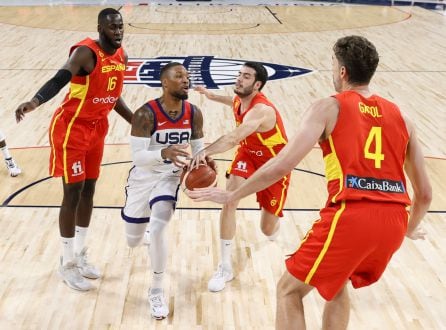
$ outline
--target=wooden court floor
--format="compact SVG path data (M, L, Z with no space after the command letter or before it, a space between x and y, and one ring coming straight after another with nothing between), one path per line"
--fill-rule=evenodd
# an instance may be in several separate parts
M110 128L88 241L90 257L103 271L103 277L93 282L97 289L87 293L73 292L62 283L56 273L59 251L57 218L61 195L60 179L50 179L47 174L48 150L47 128L52 112L63 97L63 92L16 125L13 112L19 103L32 97L36 91L65 62L69 46L87 36L96 38L95 21L101 7L91 6L0 7L0 128L6 133L11 152L25 172L18 178L8 178L5 167L0 169L0 329L273 329L275 314L275 286L283 271L285 257L296 249L326 199L321 151L316 147L294 172L280 235L276 242L270 242L261 234L255 200L251 197L241 202L237 216L238 223L233 260L236 277L221 294L207 292L207 282L219 262L218 204L194 203L181 194L178 209L168 230L170 248L166 293L171 313L165 321L154 321L149 316L147 291L150 286L150 270L146 247L129 249L126 245L120 210L124 200L124 185L131 164L128 144L129 126L114 114L110 115ZM341 35L360 34L374 42L380 54L380 64L371 87L378 93L397 102L416 124L434 191L434 200L423 225L428 233L426 241L406 241L394 257L380 282L368 288L350 291L352 306L349 329L446 329L446 191L446 99L446 16L415 7L345 6L217 6L129 6L119 7L127 24L124 45L131 58L206 55L238 60L251 60L312 69L312 74L267 82L264 91L281 111L289 136L293 134L302 113L314 100L333 94L331 71L331 46ZM205 121L205 140L210 143L234 126L229 109L211 102L191 91L189 99L203 110ZM160 96L160 89L128 84L124 89L124 99L134 110L148 99ZM304 300L308 330L321 328L322 298L314 291ZM222 174L232 156L231 151L216 157ZM228 85L218 92L232 96L232 88ZM225 185L223 175L219 173L219 186Z

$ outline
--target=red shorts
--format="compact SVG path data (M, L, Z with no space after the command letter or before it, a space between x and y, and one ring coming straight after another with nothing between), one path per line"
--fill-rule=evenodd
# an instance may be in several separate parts
M328 300L332 300L350 278L353 287L357 288L369 285L375 282L380 278L392 256L402 243L406 233L408 218L408 214L404 205L392 203L356 201L343 203L322 209L320 213L321 218L314 222L313 226L302 241L297 251L286 260L286 266L289 272L299 280L317 288L322 297Z
M83 181L87 179L95 179L99 178L101 160L102 160L104 145L104 140L108 130L108 118L94 121L89 120L75 119L71 116L65 116L62 111L58 110L54 115L50 126L49 137L51 149L49 169L50 176L57 177L64 176L64 183L73 183Z
M256 193L258 204L259 202L260 207L273 214L279 217L283 217L283 213L282 211L286 200L288 187L290 182L290 174L289 174L278 181L267 188ZM246 179L250 177L254 172L271 158L268 158L256 156L255 153L251 153L244 148L239 148L230 167L227 172L236 176L242 177Z

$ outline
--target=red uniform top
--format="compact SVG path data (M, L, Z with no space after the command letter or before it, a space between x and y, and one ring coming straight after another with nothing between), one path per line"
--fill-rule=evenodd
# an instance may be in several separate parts
M264 132L255 132L249 135L243 140L240 143L240 147L245 149L259 157L263 158L265 162L276 155L285 146L288 141L280 114L272 103L266 98L264 94L259 92L255 96L252 100L247 110L243 113L240 112L241 101L239 96L235 96L233 103L233 111L237 127L242 123L245 116L255 105L260 103L271 107L274 109L276 117L276 125L271 130Z
M73 76L71 80L70 89L59 108L63 111L64 115L70 115L76 118L92 121L105 118L112 109L120 96L123 86L124 73L126 68L124 51L121 47L112 55L106 53L98 46L94 40L87 38L74 45L70 50L70 55L78 46L86 46L92 50L96 56L96 64L92 72L85 76Z
M367 200L400 203L410 205L410 199L407 193L403 168L409 136L406 126L399 109L395 104L376 95L366 98L353 91L347 91L334 96L339 103L339 113L336 125L329 138L320 143L324 157L328 194L327 206L340 201L357 200Z

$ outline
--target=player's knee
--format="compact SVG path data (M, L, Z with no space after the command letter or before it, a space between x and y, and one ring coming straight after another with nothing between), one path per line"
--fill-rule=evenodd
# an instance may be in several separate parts
M155 219L152 218L151 220L150 227L150 236L151 240L155 240L162 235L165 229L168 222L166 221Z

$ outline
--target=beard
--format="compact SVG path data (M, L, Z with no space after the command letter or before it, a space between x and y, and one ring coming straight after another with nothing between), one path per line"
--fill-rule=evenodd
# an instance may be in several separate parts
M188 95L187 93L173 92L171 94L172 96L181 100L186 100L188 99Z
M253 85L246 87L245 87L240 90L234 89L234 93L238 95L240 98L245 97L251 95L253 93L253 89L254 83Z

